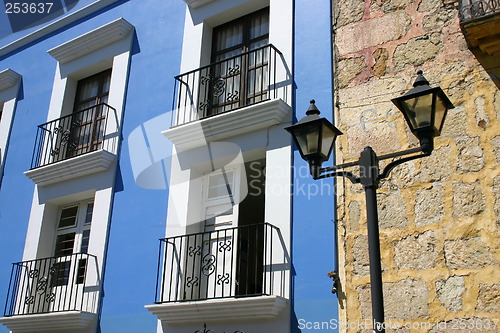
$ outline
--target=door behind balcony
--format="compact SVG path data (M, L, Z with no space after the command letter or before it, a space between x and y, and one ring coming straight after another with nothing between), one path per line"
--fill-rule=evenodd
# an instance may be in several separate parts
M111 69L102 72L81 80L78 82L75 100L75 104L71 121L70 136L67 149L67 158L98 150L104 138L105 110L103 104L108 102L111 74Z
M258 49L269 44L269 9L266 8L214 28L212 51L212 63L217 64L211 67L210 93L211 101L207 116L217 114L268 99L268 68L269 48ZM260 49L255 52L247 52Z
M174 240L172 244L184 245L187 252L183 273L183 288L181 292L185 300L261 295L263 291L264 271L264 243L266 236L264 225L265 184L264 171L265 159L245 163L236 167L226 168L206 175L203 190L203 213L205 217L203 232L186 236L185 241Z

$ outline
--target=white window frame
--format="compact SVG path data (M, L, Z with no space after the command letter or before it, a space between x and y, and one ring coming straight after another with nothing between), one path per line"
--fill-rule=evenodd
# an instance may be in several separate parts
M66 234L71 232L75 232L75 238L73 248L73 254L77 253L81 253L81 248L82 244L83 234L86 230L91 230L92 219L90 222L86 222L86 218L89 205L94 203L93 198L88 200L82 201L69 204L59 207L58 217L56 222L57 228L55 234L54 248L53 253L55 254L57 238L60 235ZM58 224L60 223L61 217L63 210L71 207L78 207L75 225L63 227L59 227Z
M227 227L238 227L239 204L241 196L242 182L242 165L236 165L234 166L227 166L212 172L208 172L204 174L203 179L202 191L203 195L202 212L202 217L204 220L205 231L213 231L220 228ZM220 177L221 175L226 178L228 174L231 174L231 179L227 179L230 192L226 195L213 198L209 198L210 180L213 177ZM216 206L224 206L227 205L232 205L232 214L224 214L223 210L208 214L207 215L207 210ZM213 223L208 222L208 218L214 218Z

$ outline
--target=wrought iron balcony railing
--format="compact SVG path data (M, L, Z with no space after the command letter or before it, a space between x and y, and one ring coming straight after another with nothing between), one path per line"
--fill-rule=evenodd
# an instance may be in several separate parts
M287 79L281 52L272 45L268 45L236 56L225 59L175 77L172 125L173 127L233 110L271 99L280 98L286 99L286 94L278 90L284 87L279 83Z
M285 297L285 278L288 265L288 261L283 241L280 231L277 227L264 223L230 228L161 239L160 246L155 303L205 300L209 299L271 295Z
M459 0L459 17L461 22L465 22L481 18L495 13L500 12L500 0Z
M10 282L4 312L4 316L11 316L69 311L80 311L96 313L99 289L99 281L97 272L97 260L94 255L82 253L72 255L39 259L14 263L12 269Z
M116 110L107 104L102 103L71 114L38 126L35 144L32 158L31 169L40 167L102 149L113 151L116 144L116 140L107 139L108 123L108 119L111 114L110 109L116 117Z

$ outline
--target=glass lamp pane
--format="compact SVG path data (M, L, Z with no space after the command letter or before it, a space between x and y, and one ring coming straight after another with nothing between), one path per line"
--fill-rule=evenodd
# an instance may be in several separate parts
M314 154L319 152L319 132L312 132L307 134L307 154Z
M447 108L440 97L439 98L439 94L436 98L436 104L435 115L434 126L437 131L440 132L442 127Z
M413 128L414 129L425 127L431 125L432 109L432 94L429 94L417 97L402 101L405 107L405 110Z
M299 128L295 129L295 136L301 152L305 156L312 154L317 154L319 151L319 135L320 131L317 123L311 124L306 124Z
M335 139L336 135L333 131L324 124L323 123L322 140L321 153L327 158L329 154Z

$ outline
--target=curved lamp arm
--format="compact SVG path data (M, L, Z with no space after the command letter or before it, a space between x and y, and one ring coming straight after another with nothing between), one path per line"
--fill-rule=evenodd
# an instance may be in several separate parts
M431 154L431 152L423 152L422 154L406 157L394 161L390 163L385 167L383 171L379 176L378 178L379 180L387 178L392 170L397 166L406 162L416 159L428 156L432 155Z
M342 177L348 178L353 184L360 183L360 179L356 177L353 173L346 171L340 171L338 172L334 172L326 174L321 175L317 177L314 177L315 180L325 178L341 176Z

